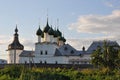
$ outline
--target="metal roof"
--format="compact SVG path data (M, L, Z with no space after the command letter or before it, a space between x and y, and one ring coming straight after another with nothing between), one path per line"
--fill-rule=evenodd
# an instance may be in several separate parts
M34 51L27 51L25 50L18 56L23 57L34 57Z
M90 46L87 51L87 53L91 53L97 49L99 47L103 47L105 42L104 40L102 41L94 41ZM119 44L115 41L108 41L107 39L106 43L110 46L115 46L119 47Z

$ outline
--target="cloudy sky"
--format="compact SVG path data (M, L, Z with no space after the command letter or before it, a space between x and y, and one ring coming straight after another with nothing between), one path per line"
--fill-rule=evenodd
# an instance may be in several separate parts
M20 42L24 45L25 49L30 50L34 49L34 45L37 41L37 37L35 34L40 24L41 28L42 30L46 24L47 16L48 15L49 20L49 24L53 26L53 28L59 25L59 28L67 40L66 44L67 43L71 44L74 47L79 50L81 50L82 46L86 46L86 50L92 42L98 40L114 40L118 42L120 45L120 33L119 35L120 29L120 0L0 0L0 58L5 59L7 59L7 50L8 46L13 40L14 29L15 29L17 23L17 26L19 30L19 36ZM59 23L57 23L57 19L59 19Z

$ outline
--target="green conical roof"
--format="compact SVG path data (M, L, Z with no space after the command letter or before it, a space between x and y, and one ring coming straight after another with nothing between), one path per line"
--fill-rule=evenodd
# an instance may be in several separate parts
M19 50L23 50L24 48L24 47L19 41L19 37L17 36L19 36L17 32L18 32L17 25L16 27L14 37L14 39L12 43L10 45L9 43L8 50L16 49Z
M62 36L62 34L59 30L58 28L57 30L58 36Z
M66 42L66 40L63 36L63 42Z
M48 33L48 32L50 28L49 23L48 25L48 21L47 19L47 23L43 31L43 32Z
M55 29L54 33L54 37L58 37L59 35L57 31Z
M42 34L42 30L40 29L40 25L39 28L36 33L36 35L40 36Z
M54 31L52 27L51 27L48 32L49 35L54 35Z
M61 41L66 42L66 39L64 37L60 37L59 40Z

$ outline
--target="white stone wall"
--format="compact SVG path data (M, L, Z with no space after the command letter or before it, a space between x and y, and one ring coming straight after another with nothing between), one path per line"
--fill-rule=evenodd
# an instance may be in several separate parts
M44 33L44 42L50 42L50 35L48 33Z
M19 63L28 63L32 62L33 64L34 58L32 57L20 57Z
M55 63L60 64L64 64L68 62L65 61L65 57L59 56L60 57L49 56L51 57L47 56L45 57L35 57L34 60L36 63L41 63L41 61L44 65L44 63L53 64L57 64Z
M61 46L65 43L63 41L59 41L59 46Z
M35 56L38 56L36 57L41 56L41 57L48 56L53 56L55 52L56 48L57 48L59 47L55 44L49 43L37 43L35 46ZM41 53L42 51L42 55ZM47 55L46 53L47 51Z
M51 36L50 34L50 42L53 43L54 42L53 38L54 39L52 34Z
M90 64L91 56L90 54L85 54L82 56L69 56L68 59L69 57L68 62L70 64Z
M58 42L58 38L56 37L54 37L53 42L57 43Z
M60 64L90 64L89 61L90 61L90 57L84 58L86 57L72 56L49 56L43 55L45 56L36 56L32 58L30 57L20 57L20 63L26 63L24 62L28 63L30 62L34 63L32 62L37 63L39 63L46 64L44 63L49 64L57 64L55 63ZM72 62L70 61L73 60Z
M7 59L8 63L9 64L14 63L14 56L15 50L8 50L8 61ZM16 63L19 63L19 56L23 50L16 50Z
M38 42L41 42L41 36L38 36Z
M58 45L51 43L37 43L35 47L35 56L34 61L37 63L41 63L39 62L46 63L44 62L49 63L55 64L56 63L64 64L68 62L67 58L63 56L54 56L56 49L57 47L58 49ZM46 53L47 50L47 55ZM41 52L42 50L42 54Z
M0 64L7 64L7 60L0 59Z

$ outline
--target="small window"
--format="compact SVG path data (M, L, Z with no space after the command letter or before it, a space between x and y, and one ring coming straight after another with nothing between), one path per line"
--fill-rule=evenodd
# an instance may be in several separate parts
M25 64L27 64L27 61L25 61Z
M4 61L1 62L4 63Z
M44 63L47 64L46 60Z
M45 55L47 55L47 51L45 51Z
M40 54L43 55L43 51L41 51Z
M67 50L69 48L65 47L64 46L64 50Z
M83 54L79 54L80 57L83 57Z
M79 61L75 62L78 64L79 64Z
M73 52L75 51L71 50L71 54L75 53Z
M57 60L56 62L55 60L55 64L58 64Z
M74 64L74 61L71 63Z
M87 64L86 60L84 63Z
M42 64L42 61L40 59L40 64Z
M30 64L32 64L32 61L29 61Z

